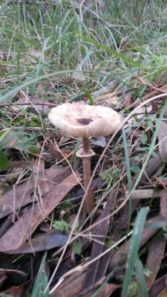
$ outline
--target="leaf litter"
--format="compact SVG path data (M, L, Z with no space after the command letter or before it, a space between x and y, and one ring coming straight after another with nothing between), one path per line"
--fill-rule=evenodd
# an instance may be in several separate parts
M55 185L53 180L48 180L46 186L44 187L45 191L43 194L41 188L41 192L44 196L40 202L40 200L32 204L32 207L26 209L23 213L8 231L1 237L0 244L0 252L10 252L17 249L24 244L27 239L31 240L30 239L32 234L38 226L44 219L48 217L48 216L62 200L72 188L78 184L78 180L76 176L71 174L61 181L60 180L58 185ZM47 190L45 189L47 185Z
M71 209L75 209L80 200L84 193L83 189L80 185L80 178L78 174L71 171L70 160L74 157L73 146L68 146L69 138L67 142L61 143L57 138L56 143L51 143L53 152L58 150L59 154L53 154L49 162L53 162L54 157L58 165L44 169L43 166L37 166L28 162L24 163L22 168L27 169L22 177L17 174L14 179L9 180L9 184L2 192L0 202L0 218L2 221L0 245L0 252L11 257L21 254L23 255L30 254L34 255L40 252L50 251L52 256L50 259L50 263L57 263L56 256L60 254L67 241L70 230L59 231L54 231L52 226L49 230L40 231L39 226L59 207L59 221L61 224L61 218L66 221L66 214L61 207L64 198L75 188L72 200ZM124 192L120 186L111 190L109 186L109 194L102 199L101 206L87 222L81 232L76 229L74 237L79 249L74 249L74 244L70 245L55 278L57 283L64 275L68 275L50 296L58 296L110 296L115 292L120 291L121 283L125 270L126 259L129 253L130 239L125 239L123 244L118 244L128 226L129 207L127 203L121 210L119 214L113 217L112 213L129 195L129 190ZM152 215L151 224L156 225L161 221L166 220L166 200L165 179L163 178L156 180L158 171L166 162L165 158L166 152L165 146L166 138L166 124L162 123L158 135L158 150L156 150L156 154L149 159L144 171L138 184L137 189L132 192L131 199L131 211L132 219L138 207L147 200L160 201L159 206L158 216ZM148 275L146 279L149 292L151 292L161 269L161 265L165 252L165 241L163 237L156 240L157 232L157 228L149 227L146 226L140 240L140 250L144 249L149 241L148 254L144 256L145 266L148 271ZM92 182L94 193L97 199L101 199L110 184L117 182L102 174L99 178L97 175ZM103 149L107 146L106 140L98 138L92 140L96 154L95 159L99 158ZM100 255L107 250L108 244L112 245L114 241L118 243L117 249L109 251L101 257ZM107 150L107 158L104 158L100 168L101 172L107 165L106 161L110 156L110 147ZM82 269L82 261L90 263L86 269ZM118 163L118 157L112 159L110 166L114 167L114 162ZM135 144L132 151L135 157L137 153ZM73 268L77 268L77 264L80 267L78 272L73 272ZM152 256L156 252L155 262L151 261ZM68 156L63 154L64 149L68 151ZM141 120L144 115L140 115L136 120ZM133 179L137 179L137 174L134 172ZM120 169L124 173L124 168L122 163ZM124 158L120 150L120 159ZM11 286L11 292L17 290ZM51 277L52 265L50 264L50 274ZM126 129L133 123L129 122ZM20 292L24 291L20 285ZM5 282L2 278L2 287ZM77 163L78 169L80 171L79 163ZM54 280L51 287L54 287ZM106 283L104 279L109 279ZM119 268L114 269L115 265ZM149 129L147 133L151 133Z

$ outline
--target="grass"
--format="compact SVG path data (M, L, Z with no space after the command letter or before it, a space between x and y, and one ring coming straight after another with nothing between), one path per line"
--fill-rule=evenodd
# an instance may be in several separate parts
M92 93L110 85L109 92L118 89L117 96L117 108L126 120L131 111L128 106L124 105L125 96L130 93L131 103L141 105L144 97L154 89L149 90L149 86L152 85L158 88L167 83L167 59L166 55L167 35L166 7L163 0L151 1L124 0L114 1L96 1L79 3L78 1L24 1L0 1L0 37L3 42L0 47L0 149L0 166L3 170L10 167L10 160L30 160L34 158L40 159L42 153L48 154L49 140L55 138L55 131L48 121L47 116L49 107L67 101L77 101L88 97L89 103L97 104ZM98 154L101 162L96 169L95 175L101 175L108 183L101 199L102 204L106 194L112 189L122 187L131 192L136 189L150 157L156 153L158 129L165 108L163 104L155 114L149 113L145 108L141 119L138 115L133 115L133 121L124 125L121 134L115 139L114 146L110 142L106 149L107 163L104 155ZM142 263L138 260L135 269L139 284L144 281ZM129 222L127 233L132 229L131 220L135 219L131 214L131 205L129 205ZM123 293L134 280L126 282L127 274L125 274ZM111 217L122 208L116 203L111 213ZM54 164L44 158L45 166L50 166ZM83 230L78 228L76 238ZM64 222L60 216L57 221ZM138 251L135 247L136 257L138 256ZM74 160L70 159L72 168ZM112 240L112 229L109 236ZM75 206L72 214L76 213ZM60 140L56 134L56 139Z
M136 267L137 273L135 274L142 275L144 274L140 272L139 271L139 267L141 266L138 258L139 245L141 238L142 233L144 226L145 220L149 210L148 208L144 208L142 209L141 209L137 216L134 228L134 232L132 236L131 243L129 250L129 254L127 260L126 267L126 271L124 279L123 288L122 287L121 297L128 296L129 294L129 289L132 277L134 270L135 265ZM145 288L145 292L143 292L141 296L147 296L147 293L146 286L144 283L144 277L143 279L142 277L141 282L139 282L139 286L144 290Z

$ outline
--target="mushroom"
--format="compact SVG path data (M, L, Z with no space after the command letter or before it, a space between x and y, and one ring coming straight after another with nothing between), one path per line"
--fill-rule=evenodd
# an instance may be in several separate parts
M96 154L94 152L90 147L90 137L102 136L106 136L111 134L115 132L118 128L121 122L121 118L119 114L111 108L102 106L95 106L89 105L84 102L79 102L75 103L65 103L56 107L51 109L48 116L51 123L62 131L64 135L72 137L82 137L82 147L77 151L76 155L82 159L83 163L83 178L84 188L87 193L85 199L84 208L88 214L92 211L94 207L94 203L92 195L92 191L91 187L88 188L89 183L91 178L91 157Z

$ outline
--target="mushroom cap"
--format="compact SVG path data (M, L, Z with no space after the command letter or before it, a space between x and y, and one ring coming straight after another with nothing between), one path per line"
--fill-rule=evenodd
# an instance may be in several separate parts
M112 109L108 107L102 106L95 106L89 105L84 102L78 102L76 103L65 103L56 107L51 109L48 116L50 121L53 125L61 130L64 134L68 136L79 137L104 136L110 135L110 134L114 133L119 126L121 122L121 116L117 112Z

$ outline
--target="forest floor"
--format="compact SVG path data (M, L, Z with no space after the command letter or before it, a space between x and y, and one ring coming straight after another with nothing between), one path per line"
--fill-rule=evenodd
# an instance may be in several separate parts
M164 1L125 0L113 1L108 0L84 1L37 1L0 1L0 175L0 297L8 297L62 297L105 297L109 296L132 297L163 297L167 295L166 279L167 255L166 241L167 223L167 100L167 6ZM90 138L91 146L95 153L92 159L92 172L90 185L93 190L94 208L89 214L85 212L84 203L87 194L84 190L81 160L77 158L76 153L81 140L63 134L50 123L48 116L50 109L66 102L75 103L84 100L86 104L107 106L116 110L121 116L121 127L110 137L101 136Z

